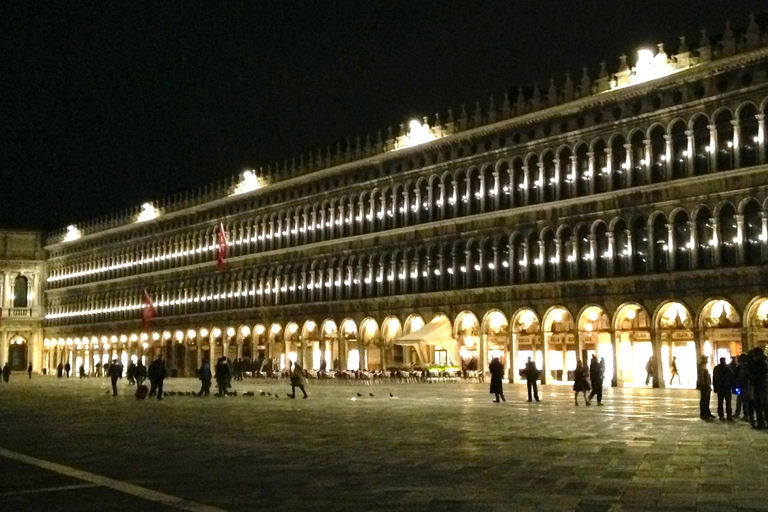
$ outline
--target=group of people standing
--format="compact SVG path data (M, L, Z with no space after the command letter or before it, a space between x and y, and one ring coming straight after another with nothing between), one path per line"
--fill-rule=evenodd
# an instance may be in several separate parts
M721 357L710 376L707 356L702 356L698 366L696 387L700 392L700 417L705 420L715 419L710 410L711 391L715 391L718 403L718 416L721 421L732 421L740 417L757 429L765 429L768 404L768 359L761 348L757 347L747 353L743 353L726 364L726 358ZM735 415L732 409L732 397L734 393L737 397Z
M602 399L603 381L605 373L605 358L598 360L596 355L592 355L589 368L579 360L574 373L574 383L573 388L575 405L579 406L578 397L579 393L583 393L585 405L590 405L592 398L597 397L598 405L602 405ZM491 375L490 394L495 395L494 403L499 403L505 400L503 389L504 365L496 356L489 365L489 371ZM528 396L528 402L539 401L537 381L539 380L539 371L531 357L528 357L525 367L520 374L526 379ZM588 398L586 394L591 390Z

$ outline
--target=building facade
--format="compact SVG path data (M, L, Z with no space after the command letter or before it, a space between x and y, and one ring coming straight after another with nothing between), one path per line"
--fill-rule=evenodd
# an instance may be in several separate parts
M45 277L45 261L41 233L12 231L0 231L0 365L4 365L7 360L13 370L26 370L29 363L37 361L38 370L41 366L43 341L42 334L44 311L42 306L43 288Z
M30 357L38 368L52 368L65 359L87 371L112 358L135 359L164 351L177 374L190 375L202 360L224 356L262 361L266 367L284 368L290 358L310 368L373 369L435 364L487 366L491 357L502 357L514 380L528 357L535 358L545 381L564 381L578 360L596 354L606 360L606 376L615 385L644 384L650 358L660 386L667 382L673 357L681 374L680 386L694 386L699 356L726 357L768 342L768 169L765 126L768 90L768 40L753 21L740 33L727 29L715 42L706 37L691 49L683 39L677 52L642 50L632 65L623 56L615 73L603 66L595 80L585 70L581 79L508 98L467 113L414 121L396 130L297 157L270 168L246 172L228 182L51 233L45 242L45 320Z

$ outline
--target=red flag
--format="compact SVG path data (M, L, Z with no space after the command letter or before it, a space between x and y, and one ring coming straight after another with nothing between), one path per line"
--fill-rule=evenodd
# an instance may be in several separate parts
M218 240L219 244L218 249L218 269L221 270L224 266L227 255L227 251L228 245L225 231L223 226L220 222Z
M144 326L149 326L154 318L156 317L157 313L156 309L153 304L152 300L146 289L143 290L142 309L142 317Z

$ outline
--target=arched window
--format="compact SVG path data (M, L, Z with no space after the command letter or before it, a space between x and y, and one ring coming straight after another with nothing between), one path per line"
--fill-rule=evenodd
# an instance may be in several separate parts
M708 120L705 115L700 115L695 120L693 124L694 145L693 166L695 175L703 175L709 173L709 162L711 157L710 136L710 132L708 126Z
M28 281L26 277L20 275L16 277L14 282L13 301L13 308L24 308L28 307Z
M673 222L673 234L675 246L675 270L687 270L691 269L691 235L688 214L683 211L679 211L675 216Z
M688 139L686 133L686 124L681 120L675 123L671 129L672 152L671 171L671 179L678 179L686 177L686 165L688 157L688 153L687 149Z
M730 111L724 110L719 113L715 119L715 123L717 135L717 171L723 171L733 169L734 165L734 151L733 144L734 133L732 121L733 117Z
M654 257L654 270L657 272L663 272L668 270L668 230L666 224L666 219L664 215L660 214L654 218L653 225Z
M630 261L631 263L631 257L626 222L622 219L617 219L613 227L614 245L614 273L617 275L629 275L631 270Z
M762 220L758 203L754 201L750 201L744 208L744 220L745 238L744 236L745 251L744 249L746 263L751 264L760 264L762 261L761 250L762 240Z
M612 186L614 190L617 190L625 188L627 182L626 177L628 173L628 167L626 158L627 154L625 146L625 138L619 134L618 136L614 137L611 143L611 168Z
M739 112L739 126L740 130L739 139L739 167L746 167L757 165L757 149L759 141L758 122L756 117L757 113L756 107L750 103L741 108Z
M607 227L604 222L599 222L595 229L595 238L596 252L595 256L596 260L597 277L606 277L610 275L611 262L613 255L610 250L607 231Z
M594 160L594 189L595 193L605 192L609 189L610 169L606 149L607 147L605 142L601 139L595 143L593 148Z
M637 275L645 274L648 269L648 245L646 221L645 217L639 216L633 220L631 225L632 241L632 272Z
M700 268L711 268L714 264L713 250L715 242L714 235L713 224L709 210L706 208L701 208L696 215L696 227L698 247L697 248L697 266Z
M651 152L650 161L651 183L659 183L666 180L666 149L665 132L663 126L655 126L650 134Z
M738 246L741 242L738 235L738 229L735 214L735 208L728 203L723 205L718 216L720 236L719 238L721 263L722 266L735 266L738 262Z

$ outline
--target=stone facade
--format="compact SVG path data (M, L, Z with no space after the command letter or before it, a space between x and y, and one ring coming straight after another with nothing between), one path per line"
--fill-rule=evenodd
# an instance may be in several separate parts
M41 336L42 332L43 314L42 300L45 275L45 260L42 248L42 233L11 231L0 231L0 365L4 365L7 360L14 370L24 370L30 362L37 372L43 367L42 354L43 340Z
M715 45L706 37L692 50L683 41L676 54L642 51L632 67L624 57L614 74L603 68L594 82L585 71L580 81L500 101L501 106L440 120L414 121L385 137L353 141L191 193L52 233L46 238L46 312L39 359L49 369L65 359L91 372L97 363L119 356L125 361L163 350L176 371L190 374L204 358L227 357L264 361L263 368L283 368L290 357L310 368L375 369L439 363L487 366L490 357L503 357L512 379L528 357L536 358L545 380L566 380L576 361L595 354L606 359L607 375L615 385L643 383L650 356L662 386L675 356L684 387L693 385L697 357L725 357L768 341L768 309L765 264L768 259L768 165L765 148L765 114L768 107L768 50L754 21L739 37L729 29ZM404 334L424 335L420 343L399 342ZM450 334L437 335L446 324Z

